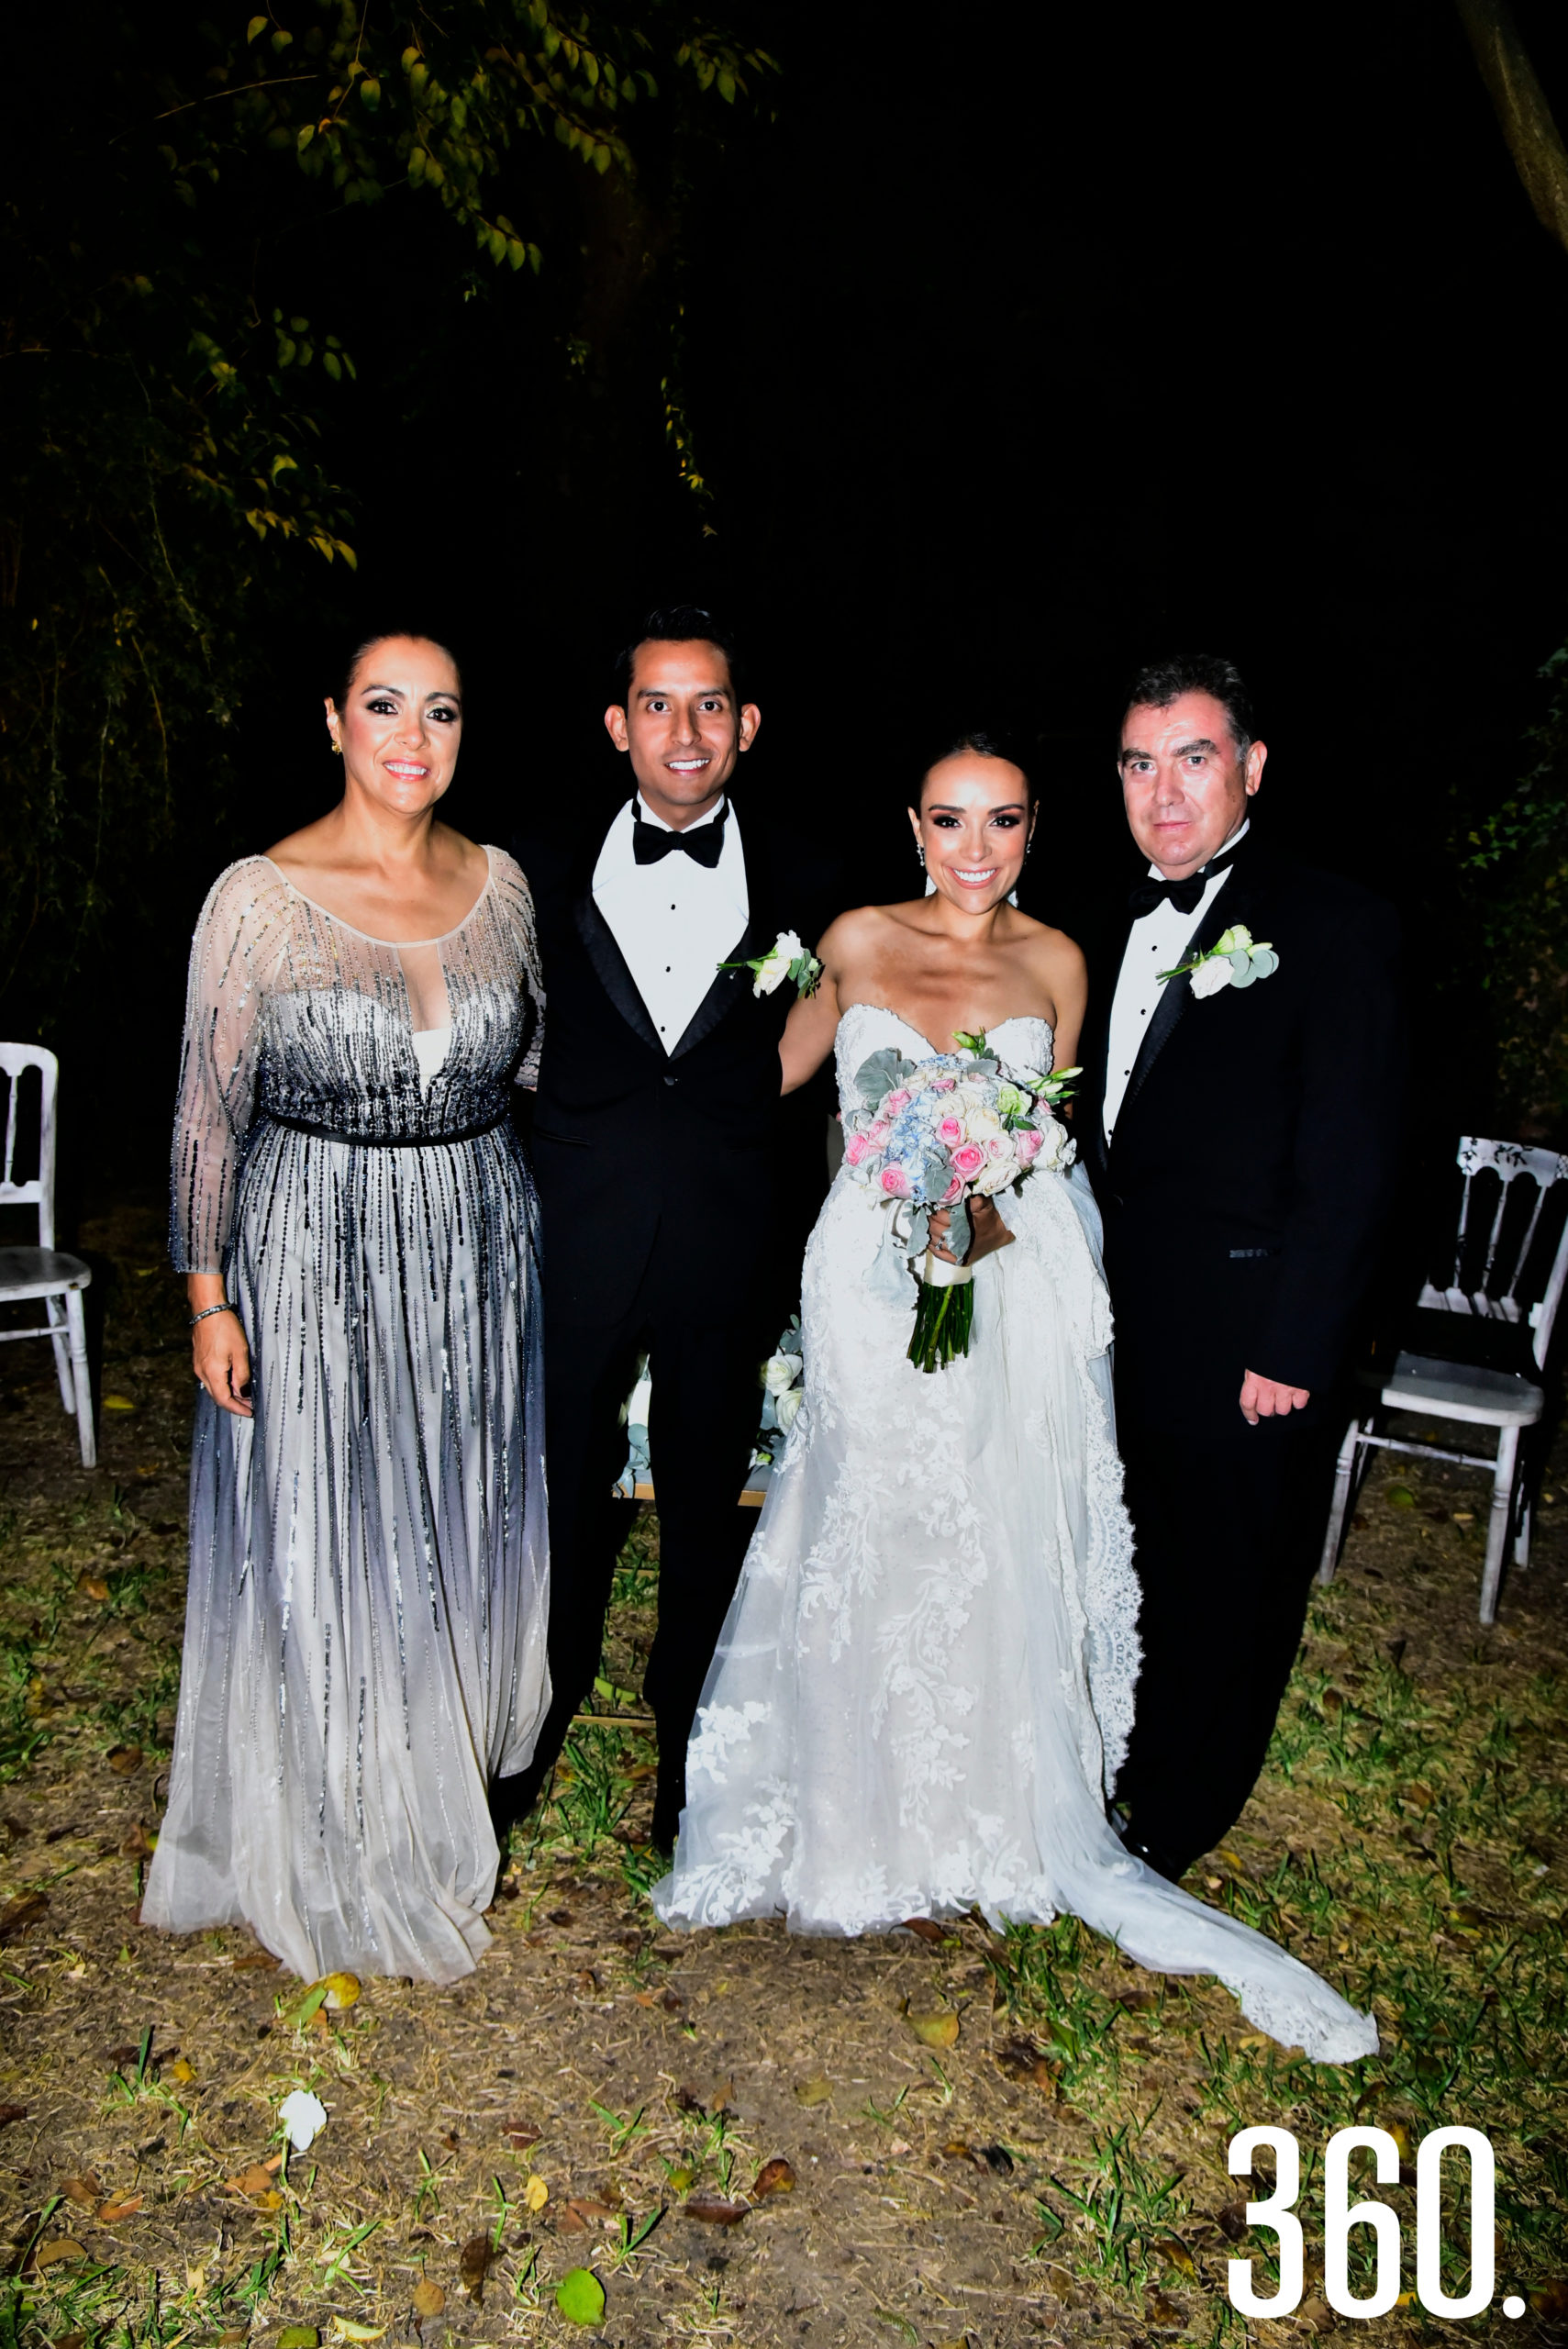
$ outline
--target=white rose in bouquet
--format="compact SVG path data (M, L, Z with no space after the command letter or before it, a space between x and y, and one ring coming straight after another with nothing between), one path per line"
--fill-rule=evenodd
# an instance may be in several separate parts
M766 1360L763 1371L763 1383L766 1392L776 1397L781 1397L791 1387L801 1367L800 1355L776 1352Z
M782 1433L787 1434L805 1399L803 1388L792 1388L776 1396L774 1407L778 1426Z

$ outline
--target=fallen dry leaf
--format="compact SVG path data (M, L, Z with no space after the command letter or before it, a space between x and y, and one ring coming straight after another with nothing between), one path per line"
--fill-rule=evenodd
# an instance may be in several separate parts
M389 2328L386 2324L373 2327L341 2315L334 2315L332 2320L334 2337L339 2340L355 2343L367 2343L380 2339Z
M95 2210L103 2198L103 2188L97 2180L90 2172L84 2175L69 2176L62 2181L60 2189L62 2195L75 2203Z
M574 2201L569 2201L559 2208L555 2215L554 2223L559 2232L569 2233L586 2232L589 2221Z
M1557 2324L1568 2318L1568 2279L1561 2277L1530 2290L1528 2295L1528 2303L1534 2314L1551 2323Z
M57 2264L85 2259L88 2255L84 2246L72 2239L56 2237L36 2245L31 2255L31 2265L37 2268L46 2268Z
M268 2165L253 2162L244 2170L227 2179L225 2184L228 2190L245 2196L263 2195L272 2187L278 2163Z
M1160 2240L1155 2246L1158 2254L1190 2281L1196 2282L1195 2265L1191 2252L1180 2239L1173 2236Z
M132 1399L117 1392L111 1392L103 1394L101 1400L103 1410L126 1413L135 1412L137 1406Z
M277 1957L264 1950L255 1950L232 1960L232 1970L263 1970L269 1972L278 1970L281 1963Z
M109 1586L103 1577L84 1573L78 1576L76 1586L79 1593L96 1602L102 1603L109 1598Z
M335 2011L345 2010L352 2007L360 1998L361 1991L360 1981L354 1975L345 1972L336 1972L323 1977L326 2008Z
M138 1820L119 1846L119 1855L142 1860L151 1859L156 1847L155 1841L149 1834L144 1823Z
M922 2044L932 2048L948 2049L955 2044L959 2036L959 2015L949 2009L924 2013L910 2012L906 2019L912 2032Z
M1322 2298L1315 2295L1303 2302L1296 2312L1296 2321L1317 2332L1328 2332L1333 2329L1337 2321L1333 2311Z
M25 2105L7 2103L0 2105L0 2130L28 2118L29 2108Z
M704 2222L728 2226L737 2224L748 2215L750 2206L746 2203L733 2200L719 2193L705 2190L691 2196L682 2208L686 2217Z
M537 2174L528 2179L522 2198L525 2207L531 2212L536 2213L543 2209L549 2200L549 2188L544 2178Z
M96 2217L99 2223L109 2225L115 2224L142 2209L144 2198L139 2195L120 2199L107 2199L97 2208Z
M1156 2329L1172 2330L1183 2328L1186 2321L1184 2310L1157 2290L1152 2290L1148 2295L1145 2305L1148 2320Z
M186 2058L181 2057L174 2062L171 2067L173 2079L182 2084L188 2084L196 2078L195 2067Z
M766 2162L759 2172L751 2190L752 2201L758 2201L773 2193L793 2191L796 2183L795 2174L788 2159L776 2157Z
M413 2304L416 2311L421 2319L437 2317L445 2310L446 2295L443 2288L428 2279L423 2279L416 2286L413 2295Z
M112 1748L107 1756L108 1765L116 1775L128 1777L140 1769L144 1758L142 1749L138 1746Z
M462 2287L477 2305L482 2305L485 2278L495 2254L488 2232L472 2235L463 2244L460 2255L460 2277Z
M542 2132L530 2122L521 2118L512 2118L503 2122L503 2134L514 2147L522 2150L539 2142Z
M1029 2082L1048 2094L1054 2094L1060 2076L1062 2065L1052 2062L1031 2040L1017 2039L1007 2043L997 2052L995 2060L1005 2075L1017 2080Z
M12 1900L0 1909L0 1945L18 1936L45 1915L50 1906L48 1897L40 1891L26 1893Z
M827 2102L832 2095L832 2085L826 2076L819 2075L795 2086L794 2092L796 2099L802 2106L812 2107Z
M934 1945L939 1945L949 1937L945 1929L934 1920L921 1917L904 1920L902 1929Z
M1230 2243L1239 2243L1248 2232L1245 2202L1238 2200L1223 2206L1217 2214L1218 2222L1222 2232Z

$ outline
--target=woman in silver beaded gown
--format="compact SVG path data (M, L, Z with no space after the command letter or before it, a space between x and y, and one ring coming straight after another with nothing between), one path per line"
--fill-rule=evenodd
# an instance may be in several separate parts
M534 1081L542 1008L528 885L512 860L434 821L461 735L460 680L450 654L425 639L389 636L361 646L327 719L345 763L345 799L322 821L224 873L209 896L194 941L173 1163L172 1253L189 1280L197 1378L188 1608L171 1794L144 1902L143 1921L178 1932L241 1922L302 1977L339 1969L450 1980L470 1971L490 1939L484 1919L498 1865L487 1781L525 1768L550 1697L545 1650L548 1583L535 1191L507 1113L513 1085Z

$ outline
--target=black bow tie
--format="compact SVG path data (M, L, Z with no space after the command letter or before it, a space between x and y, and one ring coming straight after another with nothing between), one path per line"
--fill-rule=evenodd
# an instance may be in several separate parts
M1230 868L1236 851L1215 858L1196 873L1182 880L1164 880L1151 876L1136 885L1129 893L1129 907L1133 918L1139 918L1167 901L1184 916L1196 910L1208 882Z
M645 822L639 814L634 819L634 861L639 867L656 863L673 852L682 851L705 868L717 868L723 850L725 809L714 820L680 831L667 830Z

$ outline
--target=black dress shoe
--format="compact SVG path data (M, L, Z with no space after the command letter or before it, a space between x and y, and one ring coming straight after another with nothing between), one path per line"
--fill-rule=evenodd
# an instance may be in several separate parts
M1155 1873L1173 1885L1178 1884L1185 1871L1185 1864L1179 1864L1169 1854L1144 1842L1135 1835L1129 1834L1122 1838L1124 1849L1132 1856L1140 1860Z

